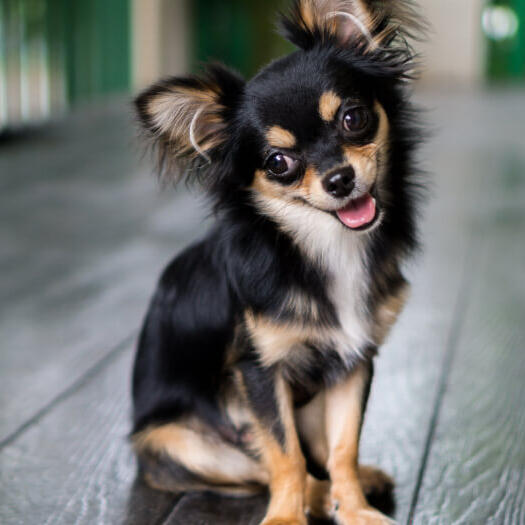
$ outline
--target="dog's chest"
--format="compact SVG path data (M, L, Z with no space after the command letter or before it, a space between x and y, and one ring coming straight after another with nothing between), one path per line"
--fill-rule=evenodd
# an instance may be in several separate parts
M368 313L367 302L369 282L369 276L366 270L366 260L365 247L358 237L348 238L327 252L324 258L325 269L328 279L328 296L334 307L340 326L333 330L333 337L336 343L336 349L342 356L351 353L361 353L371 340L370 333L371 325Z
M300 286L292 284L282 306L285 321L262 317L248 318L247 328L258 351L261 362L270 365L280 362L292 370L304 370L307 375L311 367L325 358L336 365L351 366L371 343L372 325L367 307L370 281L366 260L366 238L348 230L327 213L310 211L308 215L293 216L289 213L282 218L285 228L305 258L319 274L320 291L317 285L310 287L304 283Z
M334 221L330 216L326 221L326 214L308 232L299 228L296 232L295 238L306 257L318 267L323 276L324 292L336 318L336 324L314 329L308 343L315 348L312 358L308 359L303 352L293 352L289 355L305 361L315 360L315 355L321 352L333 351L346 363L353 363L358 356L363 354L373 341L371 316L368 307L368 301L371 278L367 262L367 251L366 238L348 230ZM322 310L323 306L312 295L310 299L314 305L313 310Z
M368 312L367 301L369 282L364 247L359 243L350 241L346 244L338 244L334 250L325 252L322 261L327 280L327 296L332 305L338 321L336 325L315 330L309 334L305 343L295 346L291 352L287 353L285 360L285 373L293 388L295 401L300 405L308 401L322 388L337 382L355 366L370 347L372 341L370 316Z
M297 230L296 238L303 252L317 266L324 276L325 292L338 320L338 326L327 331L326 335L342 357L350 353L361 353L371 341L371 324L368 309L368 302L370 279L367 262L367 252L366 237L350 231L335 221L325 214L317 218L315 225L309 232Z

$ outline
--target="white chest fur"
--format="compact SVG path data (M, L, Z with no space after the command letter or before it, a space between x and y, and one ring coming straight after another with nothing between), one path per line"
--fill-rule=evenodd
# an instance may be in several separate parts
M359 352L371 343L371 326L366 297L369 277L365 269L366 262L363 238L354 232L349 232L342 226L336 225L336 232L333 236L333 242L332 247L327 249L323 264L331 278L329 296L335 307L342 328L334 334L338 350L344 354L348 352Z
M341 327L328 335L341 355L345 355L358 353L371 343L371 325L366 298L369 285L369 278L366 268L365 236L349 230L328 214L311 207L297 204L271 211L278 215L282 226L294 239L305 255L318 264L326 271L329 277L329 297L335 307Z

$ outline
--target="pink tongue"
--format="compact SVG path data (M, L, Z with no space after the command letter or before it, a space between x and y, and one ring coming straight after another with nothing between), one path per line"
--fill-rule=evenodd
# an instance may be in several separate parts
M350 202L350 204L337 212L337 214L342 223L348 227L353 229L357 229L370 223L374 220L376 213L376 205L374 200L370 194L366 194L365 196Z

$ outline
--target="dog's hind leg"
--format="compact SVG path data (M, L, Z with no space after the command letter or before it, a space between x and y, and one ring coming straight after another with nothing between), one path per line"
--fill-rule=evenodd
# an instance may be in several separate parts
M188 423L172 423L147 429L135 435L133 441L141 472L148 484L157 489L174 492L210 490L231 495L249 495L263 490L268 481L268 477L257 461L238 448L224 441L217 435L203 425Z

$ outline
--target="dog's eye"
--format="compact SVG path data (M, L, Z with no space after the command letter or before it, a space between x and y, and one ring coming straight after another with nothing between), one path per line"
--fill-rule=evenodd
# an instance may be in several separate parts
M265 167L268 172L273 175L278 176L282 176L287 175L293 172L297 169L299 162L292 158L281 153L276 153L269 157L266 163Z
M369 112L367 108L363 107L357 107L349 110L345 112L343 119L343 125L345 130L352 133L358 133L364 131L368 126L371 120Z

